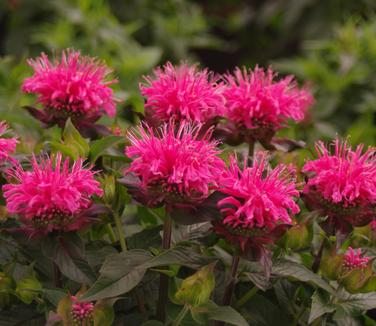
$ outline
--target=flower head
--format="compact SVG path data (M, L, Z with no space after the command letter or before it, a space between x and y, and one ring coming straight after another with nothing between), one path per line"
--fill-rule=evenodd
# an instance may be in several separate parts
M91 302L79 302L77 297L75 296L71 296L72 302L71 313L74 321L80 324L79 325L83 322L91 319L93 314L94 308L94 304Z
M355 269L362 269L367 267L369 261L369 257L361 257L362 253L361 254L361 249L356 249L354 250L353 248L349 247L347 251L344 255L343 263L342 266L345 271L349 271Z
M54 160L51 158L43 159L39 165L35 157L32 159L32 171L26 171L20 166L16 167L9 175L11 182L3 186L3 192L8 212L12 214L17 214L25 224L31 226L35 229L42 230L49 232L56 230L69 231L79 229L88 222L88 216L85 215L85 210L89 208L93 202L91 198L94 194L100 196L102 195L102 191L99 187L99 183L94 178L95 173L88 168L84 168L82 159L76 160L70 169L68 158L63 163L61 154L59 152Z
M194 127L187 123L181 123L178 128L173 124L164 124L157 132L148 126L138 128L138 134L133 132L129 133L130 146L126 147L125 154L133 160L126 174L134 174L140 179L139 187L148 199L146 204L151 205L166 203L170 205L189 204L195 204L200 202L208 196L212 188L217 185L217 180L224 167L224 162L216 155L220 152L216 147L217 143L209 140L211 133L211 129L202 135L200 126Z
M233 74L226 74L225 79L228 87L223 91L226 101L226 107L225 116L229 123L233 124L235 129L240 129L247 137L251 137L254 140L261 140L268 137L286 124L289 119L293 120L297 122L303 120L306 111L313 101L311 94L306 89L299 89L292 75L279 80L275 80L276 75L270 68L267 70L257 67L253 71L244 69L236 68Z
M299 208L294 199L299 196L292 174L293 172L287 166L279 165L274 169L267 169L266 155L260 152L257 158L251 167L240 168L235 158L231 156L230 166L223 174L220 180L218 191L222 193L225 197L217 203L222 216L220 223L216 223L215 228L218 230L231 241L237 242L243 249L251 239L249 237L260 238L264 238L264 242L267 242L266 238L273 237L273 230L277 230L280 226L292 224L291 216L299 212Z
M192 121L198 123L206 123L218 116L222 115L224 107L224 100L221 94L223 89L222 85L218 84L217 81L206 69L201 71L195 66L189 66L184 63L176 67L168 63L162 68L157 68L154 73L156 78L149 77L145 77L146 83L140 85L142 95L146 98L146 102L145 106L147 115L150 120L158 125L173 119L177 121L183 120Z
M334 150L332 154L322 141L316 144L316 150L319 157L315 160L309 161L304 165L303 170L307 175L308 179L307 183L303 191L308 205L313 208L323 210L328 216L342 216L355 226L361 226L369 223L374 215L373 207L376 203L376 149L370 148L362 155L363 145L358 145L355 151L346 143L336 139L333 144Z
M116 82L116 80L106 80L111 70L101 62L94 58L83 56L79 52L71 50L62 51L60 62L56 57L53 61L49 60L47 55L43 53L37 59L30 59L26 62L34 69L34 76L25 79L22 86L22 90L27 93L32 93L38 95L38 102L43 104L45 110L56 119L60 119L64 120L69 117L73 119L86 118L98 118L104 113L114 117L116 108L113 90L108 86Z
M8 133L8 128L7 124L3 121L0 121L0 163L9 160L9 155L15 151L18 140L15 138L7 138L3 137Z

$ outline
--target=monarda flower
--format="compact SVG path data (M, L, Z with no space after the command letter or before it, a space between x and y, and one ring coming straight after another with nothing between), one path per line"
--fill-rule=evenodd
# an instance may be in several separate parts
M10 154L14 153L15 152L18 141L16 138L9 137L5 137L9 131L7 124L4 121L0 121L0 164L10 160Z
M294 80L293 76L288 76L280 80L276 80L276 74L270 68L267 70L257 67L253 71L244 69L236 68L233 74L227 74L224 78L228 84L223 93L226 100L226 109L224 115L227 121L224 129L228 131L230 138L234 139L239 143L244 141L249 142L259 141L263 143L269 143L276 131L287 125L288 120L292 120L298 122L303 120L306 111L313 101L311 94L306 89L299 89L297 84Z
M215 119L223 114L224 106L224 99L222 95L223 86L206 70L200 70L195 66L189 66L185 63L175 67L171 63L167 63L163 68L157 68L154 73L155 77L145 77L146 83L140 85L141 93L146 98L145 111L147 121L152 125L160 125L173 119L177 121L185 120L203 124L211 124Z
M6 206L9 213L18 215L21 221L34 232L41 231L45 233L55 231L71 231L80 229L89 222L93 211L93 204L92 195L102 196L102 191L99 187L99 183L94 178L95 173L88 168L84 168L82 159L76 160L70 169L68 158L63 163L60 152L55 159L51 158L43 159L39 164L34 156L32 159L32 171L26 171L20 166L16 167L13 171L9 172L8 178L10 182L2 187L4 197L6 201Z
M376 152L375 148L370 148L363 154L363 145L358 145L354 151L345 141L344 143L337 139L333 142L333 150L332 154L322 141L316 144L316 151L319 157L315 160L309 161L303 166L303 171L307 176L307 182L303 191L306 204L310 209L317 210L323 215L329 217L325 224L329 232L332 233L337 229L344 231L349 230L350 226L363 226L371 222L375 215L376 199Z
M107 78L112 71L105 64L94 58L83 56L79 52L71 50L67 50L62 52L60 60L56 58L51 62L47 55L43 53L37 59L30 59L26 62L34 69L34 76L25 79L22 86L22 90L27 93L37 94L37 102L43 105L43 111L31 108L29 110L33 115L42 121L45 125L50 126L57 123L62 127L68 117L77 123L80 121L93 122L99 119L103 114L107 114L112 117L116 112L116 106L113 91L109 86L117 81Z
M195 205L207 198L213 188L217 186L218 177L225 167L224 162L217 156L220 152L217 148L217 142L209 140L211 136L211 128L203 133L200 126L194 127L187 123L181 123L178 128L173 124L166 124L154 131L150 126L140 127L137 132L129 132L130 146L126 147L125 154L133 161L126 171L125 183L128 187L129 192L139 201L146 205L154 207L166 204L167 208Z
M299 194L296 188L292 168L279 164L275 169L267 168L266 153L259 152L252 166L241 169L236 161L235 157L231 157L229 167L220 178L218 190L224 197L217 204L221 214L221 218L213 222L215 230L236 246L243 253L250 251L257 252L265 244L273 242L280 237L292 222L291 216L299 212L299 208L295 201Z
M90 325L93 317L94 305L92 302L79 302L77 297L75 296L71 296L72 304L71 309L71 313L73 321L74 322L78 325Z

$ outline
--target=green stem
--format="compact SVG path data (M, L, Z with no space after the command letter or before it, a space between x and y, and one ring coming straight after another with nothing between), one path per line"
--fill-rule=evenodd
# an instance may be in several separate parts
M115 243L116 241L116 236L113 229L111 224L109 222L106 226L108 236L109 236L111 243Z
M113 212L116 229L117 229L118 237L122 251L125 252L127 251L127 245L126 245L124 232L119 214L117 212Z
M180 326L185 316L189 310L188 306L184 305L184 306L174 321L171 326Z
M157 305L157 319L162 322L165 322L166 316L166 306L168 298L169 278L166 274L161 274L160 276L159 297ZM163 249L169 249L171 244L172 221L172 220L166 212L166 216L164 222L162 243Z
M254 286L248 291L236 302L235 307L238 308L242 307L245 304L257 293L259 289L258 290L257 286Z
M248 166L251 166L252 164L253 157L254 155L255 143L254 141L250 141L248 145Z

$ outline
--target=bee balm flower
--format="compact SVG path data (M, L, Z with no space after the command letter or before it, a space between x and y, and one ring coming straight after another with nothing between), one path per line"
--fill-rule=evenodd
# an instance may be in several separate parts
M322 142L316 143L316 151L319 157L315 160L309 161L304 165L303 170L307 175L307 183L303 191L307 205L312 209L318 210L324 215L329 216L329 222L334 223L336 227L343 228L348 224L355 226L363 226L370 223L375 214L376 196L376 152L374 148L370 148L362 155L363 145L358 145L355 151L346 143L336 139L333 145L335 151L331 154Z
M276 74L270 69L267 70L257 67L253 71L249 70L236 68L233 74L227 74L225 78L227 86L223 93L226 100L226 107L225 114L231 133L237 133L242 141L250 142L259 141L269 141L277 130L285 126L288 120L293 120L297 122L302 121L305 115L307 108L312 104L313 100L311 95L307 90L299 89L292 76L289 76L279 80L275 80Z
M16 146L18 142L16 138L12 138L6 137L8 138L3 137L9 132L7 124L3 121L0 121L0 163L4 162L10 159L10 154L14 152L15 152Z
M116 106L113 91L109 86L117 81L115 80L107 80L111 70L94 58L83 56L78 52L72 50L62 51L61 60L56 59L52 61L49 60L47 55L43 53L38 58L28 60L28 64L34 69L34 76L25 79L22 86L22 90L27 93L37 94L38 99L37 101L43 105L44 112L39 114L43 123L49 125L56 123L62 125L69 116L72 120L87 119L94 121L105 113L111 116L115 116Z
M138 128L138 134L131 132L129 138L131 145L125 148L125 154L133 160L125 176L135 176L137 180L133 186L133 194L136 199L150 206L156 206L164 204L169 206L194 205L203 201L210 193L211 189L217 185L218 177L224 167L224 162L216 155L220 152L216 147L217 143L209 140L211 136L211 128L203 136L200 127L194 127L183 122L178 128L172 124L165 124L157 132L148 126ZM132 193L131 185L126 181L130 192Z
M84 168L82 159L76 160L70 169L68 158L63 163L61 154L57 154L55 160L49 158L42 160L40 164L33 158L31 171L26 171L20 166L10 173L9 178L12 182L4 185L2 189L6 204L7 209L10 214L17 214L20 218L22 222L33 229L48 232L56 230L65 231L70 231L79 229L89 221L88 210L93 204L91 197L94 195L102 196L102 191L99 187L99 183L94 178L94 172L87 168Z
M72 303L71 312L74 322L75 322L79 325L80 325L86 322L90 322L93 316L94 306L95 305L91 302L79 302L77 297L75 296L71 296Z
M353 248L349 247L348 251L344 254L343 265L342 265L344 270L349 271L355 269L359 269L366 268L370 259L367 257L361 257L361 249L356 249L354 250Z
M185 120L203 124L209 123L217 117L222 115L224 107L224 100L221 94L223 88L211 75L206 69L201 71L195 66L190 67L186 64L175 67L169 62L162 68L155 69L155 78L149 77L145 77L146 83L140 85L141 93L146 99L146 116L150 123L154 125L160 125L173 119L177 121Z
M241 251L247 251L250 247L264 243L270 242L282 235L287 226L292 224L291 216L299 212L299 208L294 199L299 196L299 192L295 189L295 183L290 170L285 165L279 165L274 169L267 169L267 164L265 154L259 152L258 156L251 167L240 168L234 157L231 157L230 166L223 174L220 180L218 191L223 194L224 198L219 201L217 205L221 213L221 219L214 222L214 229L220 234L224 236L231 242L240 247Z

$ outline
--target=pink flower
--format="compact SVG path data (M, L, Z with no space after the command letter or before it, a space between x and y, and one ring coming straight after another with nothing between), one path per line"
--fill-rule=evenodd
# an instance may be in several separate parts
M331 154L322 141L316 144L316 151L318 155L318 159L306 163L303 168L303 172L307 174L308 180L304 189L305 199L309 207L321 210L330 217L341 217L355 226L361 226L369 223L374 215L374 207L376 203L376 152L375 148L370 148L362 155L363 145L358 145L355 151L346 143L336 139L333 143L334 150Z
M15 152L18 141L16 138L7 138L3 137L9 132L7 124L3 121L0 121L0 163L3 162L8 161L10 158L10 154Z
M215 230L226 237L229 241L241 246L241 250L246 250L246 246L252 246L251 242L267 243L280 236L292 222L291 215L299 213L299 206L295 203L294 199L299 196L292 174L295 172L291 168L283 165L279 165L274 169L267 168L266 153L259 152L252 166L241 169L233 155L230 159L230 166L223 174L220 180L218 191L226 196L216 204L219 208L223 219L214 223Z
M148 199L142 200L139 195L137 199L143 201L148 205L159 205L165 203L169 205L194 204L199 203L207 197L213 187L217 185L218 177L224 167L223 161L216 156L221 152L216 148L217 142L209 140L211 136L211 129L203 133L200 126L194 127L186 123L181 123L179 128L172 124L164 124L157 132L148 126L138 128L138 134L131 132L129 134L130 146L126 147L125 154L133 160L125 175L133 174L138 177L140 181L138 188L142 190L143 194Z
M355 269L363 269L367 267L369 261L369 257L361 257L361 249L356 249L354 250L353 248L349 247L347 251L344 255L343 266L344 271L349 271Z
M82 323L83 321L88 320L92 318L94 308L94 304L91 302L79 302L76 296L71 296L72 302L71 313L74 321L77 322Z
M48 56L43 53L36 59L30 59L26 62L34 69L34 76L25 79L22 86L22 90L27 93L32 93L38 95L38 102L43 104L44 108L49 114L58 119L65 119L69 117L73 119L91 118L99 118L104 112L110 116L114 116L116 111L115 101L113 91L109 86L117 81L115 80L106 80L111 71L101 62L94 58L83 56L78 52L71 50L62 51L60 62L56 57L53 61L49 61Z
M184 63L179 66L175 67L169 62L162 68L155 69L155 79L149 76L145 78L146 83L140 85L141 93L146 99L145 109L148 120L154 124L159 125L172 119L177 121L184 120L192 121L198 123L205 123L209 122L218 116L222 115L224 108L224 100L221 94L223 89L222 85L217 83L217 79L212 76L206 69L201 71L195 66L191 67Z
M101 197L102 191L99 187L99 183L94 178L95 172L83 167L83 162L81 158L74 162L71 168L69 166L69 158L62 162L62 157L59 152L54 160L50 158L43 160L39 165L35 157L32 158L32 171L25 171L20 165L7 176L12 182L3 186L3 194L6 201L6 206L9 213L18 215L25 224L31 226L35 229L43 230L49 232L56 230L68 231L80 229L83 225L87 223L88 217L85 212L93 203L91 197L95 194Z
M303 120L306 111L313 101L311 94L306 89L299 89L293 77L289 76L279 80L275 80L276 74L271 69L265 70L256 66L253 71L244 69L236 68L233 74L228 74L224 77L227 82L227 88L223 91L226 101L226 107L225 116L230 124L236 129L242 132L246 138L250 138L254 141L269 138L279 129L286 125L289 119L299 122Z

